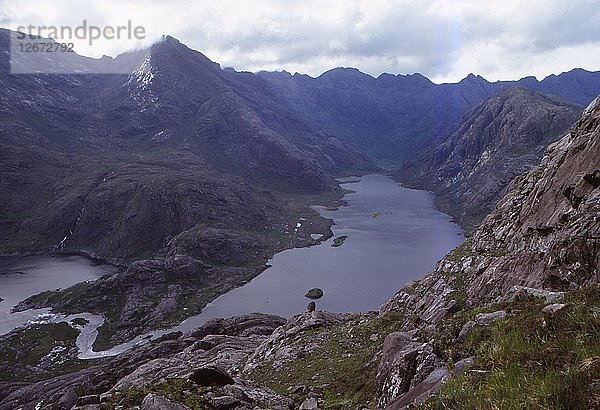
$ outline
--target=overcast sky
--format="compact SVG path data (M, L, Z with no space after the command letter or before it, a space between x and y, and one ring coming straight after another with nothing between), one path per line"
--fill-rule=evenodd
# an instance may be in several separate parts
M277 0L159 1L56 0L46 1L0 0L0 26L15 29L19 26L81 25L84 19L90 24L102 27L124 25L129 20L146 29L146 40L140 41L97 40L91 48L85 41L75 42L77 52L88 56L115 55L129 48L148 45L164 34L170 34L192 48L200 51L224 67L230 66L240 70L284 70L318 75L336 66L351 66L375 76L383 72L396 73L421 73L438 82L459 80L471 72L482 75L489 80L515 79L532 74L541 79L548 75L580 67L590 70L600 70L600 0L532 0L522 1L500 0L473 1L429 0L418 1L396 0L327 1L307 0Z

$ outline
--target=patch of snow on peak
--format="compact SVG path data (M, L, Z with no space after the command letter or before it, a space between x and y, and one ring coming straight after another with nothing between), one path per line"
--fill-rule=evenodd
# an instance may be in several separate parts
M158 100L154 94L151 86L155 78L155 68L152 64L151 59L151 55L147 54L144 59L144 60L137 70L130 75L125 85L134 85L135 89L132 94L132 98L140 105L142 111L155 109L158 104Z
M155 76L154 69L151 63L151 55L147 54L140 66L135 72L130 75L128 80L128 84L137 83L142 90L146 90L152 83Z

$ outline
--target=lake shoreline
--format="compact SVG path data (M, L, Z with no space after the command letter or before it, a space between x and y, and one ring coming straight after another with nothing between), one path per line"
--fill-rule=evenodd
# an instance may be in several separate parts
M424 191L404 187L396 182L391 180L389 176L378 174L369 174L367 175L346 177L338 179L339 185L342 190L343 194L337 201L336 207L328 206L312 206L319 214L321 218L330 221L328 232L313 243L305 246L286 249L275 254L268 260L264 268L257 274L240 285L214 298L212 302L207 303L199 314L188 317L174 326L167 326L161 330L154 331L147 334L141 335L126 343L115 346L106 350L94 351L89 342L84 346L80 346L82 358L90 358L103 357L124 351L124 347L130 347L137 343L144 343L150 337L154 337L175 331L184 331L199 326L209 318L200 323L198 318L207 317L223 316L227 317L245 313L250 313L250 311L263 311L267 313L277 314L282 313L281 316L290 317L291 315L303 312L306 304L303 298L300 306L296 300L297 307L285 312L274 312L270 309L253 309L248 305L245 311L220 314L214 313L215 305L218 305L219 299L231 293L238 292L254 282L262 281L266 272L273 268L273 261L277 264L278 258L287 252L296 252L305 249L319 248L320 247L338 249L343 249L349 245L345 244L347 237L356 238L357 233L346 235L336 231L347 229L340 220L336 220L342 210L348 211L348 207L352 207L352 202L346 199L356 198L355 184L359 184L364 179L376 181L374 183L385 184L392 183L386 188L393 189L402 189L405 194L411 196L420 196L424 195ZM425 201L430 208L432 204L435 209L430 209L434 214L428 215L438 222L451 224L450 217L442 213L435 206L432 195L426 194L430 197L422 197L417 201ZM385 212L376 211L370 213L369 222L382 221L390 217L391 211ZM340 311L372 311L377 309L379 305L369 305L368 309L346 309ZM104 323L95 320L93 324L86 325L91 326L96 329L86 329L87 334L94 331ZM335 290L329 289L325 289L325 295L324 299L326 302L328 297L335 297ZM337 246L330 246L328 242L337 240L341 244ZM301 289L302 295L309 289L319 284L313 284L305 289ZM382 187L378 188L383 190L385 200L386 184ZM70 317L76 317L78 314L71 314ZM458 228L457 234L460 235L461 230ZM392 239L384 241L393 243ZM318 270L313 266L310 270ZM85 315L90 313L81 313L78 315ZM423 276L428 272L421 272ZM401 287L402 283L399 283L397 287ZM439 215L445 215L440 219ZM78 254L84 257L88 255ZM374 218L373 214L378 214ZM385 301L381 299L381 304ZM324 309L329 309L325 305ZM64 312L65 315L70 312ZM437 262L437 258L433 263Z

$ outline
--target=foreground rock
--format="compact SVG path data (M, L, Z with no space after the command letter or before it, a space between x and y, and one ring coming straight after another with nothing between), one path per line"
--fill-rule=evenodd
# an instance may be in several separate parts
M382 356L377 375L377 380L379 387L377 405L385 408L392 400L413 390L428 378L434 372L438 370L444 374L445 365L441 359L434 354L432 345L420 342L413 333L399 332L388 334L383 345ZM440 380L435 383L426 382L433 385L429 389L420 388L423 392L432 390L442 385ZM408 402L413 402L415 399Z
M270 391L248 383L236 377L242 361L250 355L259 344L266 340L268 334L285 322L283 318L270 315L252 314L239 317L213 320L188 335L174 334L161 340L133 349L118 356L80 371L19 387L13 386L10 393L0 395L0 409L33 408L43 399L46 405L55 404L61 408L69 408L75 405L85 396L94 397L94 402L104 393L110 392L106 397L116 400L119 391L146 386L158 385L168 379L180 379L183 384L198 368L209 367L218 368L220 372L233 376L234 382L229 388L226 384L223 389L234 388L248 394L250 404L259 399L277 405L289 402ZM152 398L151 402L160 402L160 398ZM203 341L210 341L207 345Z
M189 408L185 406L172 403L172 402L165 398L156 394L150 393L144 398L141 404L141 410L189 410Z

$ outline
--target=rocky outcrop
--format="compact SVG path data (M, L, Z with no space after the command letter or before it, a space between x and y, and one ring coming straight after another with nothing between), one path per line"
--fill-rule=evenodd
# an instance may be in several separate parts
M157 394L149 393L142 402L140 406L141 410L190 410L187 406L180 405L172 403L171 401Z
M314 345L306 344L295 346L289 343L296 335L313 329L340 324L351 319L355 315L349 314L338 314L320 311L313 311L301 314L292 318L284 325L276 329L271 336L258 346L256 350L249 357L244 367L244 372L248 373L260 367L271 366L276 369L284 367L286 363L305 355L319 346L316 339Z
M490 303L512 300L518 295L525 294L544 299L547 304L543 313L549 315L563 308L564 291L574 290L598 282L600 269L600 191L594 181L600 167L600 105L597 98L587 109L568 135L548 148L539 166L514 180L494 211L485 219L475 235L453 251L438 263L436 270L420 281L406 286L381 308L381 313L402 312L412 318L402 323L403 331L434 333L442 320L467 307L483 306ZM380 366L379 397L386 403L391 401L398 409L408 404L408 398L417 397L412 383L419 343L409 338L410 332L390 335ZM476 316L473 321L465 323L457 338L464 341L475 327L488 327L492 322L506 317L507 311L498 311ZM446 377L441 370L431 377L441 383ZM430 380L432 388L438 385Z
M522 88L509 88L481 103L465 114L456 127L396 174L404 184L435 191L437 204L471 231L494 207L509 184L515 177L528 171L538 163L546 147L564 135L580 114L582 108L554 97Z
M290 400L276 394L268 389L249 382L239 376L239 371L246 358L263 342L268 338L268 334L285 322L284 318L260 313L225 319L215 319L188 335L174 334L126 352L101 364L92 366L83 370L24 386L12 388L12 392L0 398L0 409L31 408L43 400L45 405L68 408L92 399L96 402L113 400L122 391L131 388L159 385L166 380L186 380L191 378L191 383L200 382L207 387L204 399L216 408L228 408L225 403L236 403L240 406L289 409L292 405ZM145 397L141 407L151 408L164 402L160 394ZM208 379L227 382L205 383ZM180 405L172 402L173 409Z
M285 319L277 316L258 314L254 314L225 319L214 319L208 322L198 329L190 333L189 337L196 342L176 354L165 357L158 358L142 365L116 383L114 389L118 390L130 387L155 384L164 378L176 378L189 379L200 385L210 385L214 383L218 385L232 384L233 379L240 371L246 361L274 330L285 323Z
M379 388L377 399L378 406L384 408L399 396L403 396L426 380L431 373L439 369L445 369L445 365L442 360L435 355L431 344L420 342L412 333L396 332L387 335L383 347L382 356L377 375L377 381ZM394 405L389 408L400 408Z

